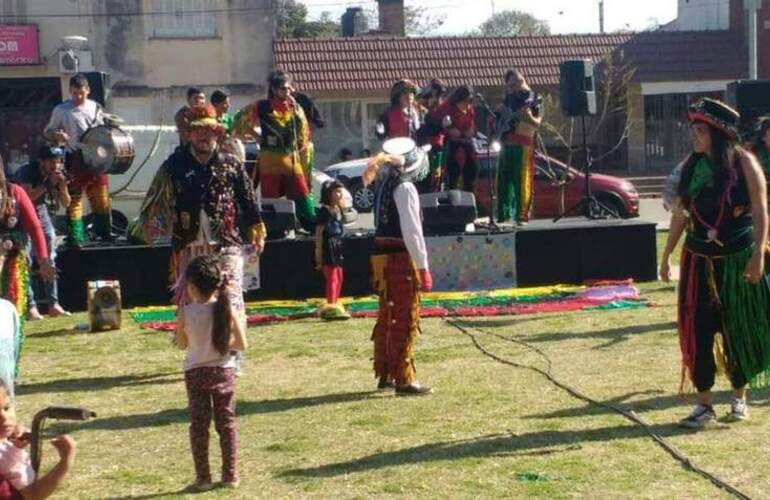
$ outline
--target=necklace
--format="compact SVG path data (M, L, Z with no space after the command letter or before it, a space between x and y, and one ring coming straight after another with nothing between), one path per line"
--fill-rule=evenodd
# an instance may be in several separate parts
M727 198L727 189L722 194L720 200L720 208L716 220L713 225L705 221L703 217L699 214L693 199L692 209L692 213L699 223L700 223L707 228L707 242L711 243L715 243L721 247L725 245L718 239L718 228L721 224L724 217Z

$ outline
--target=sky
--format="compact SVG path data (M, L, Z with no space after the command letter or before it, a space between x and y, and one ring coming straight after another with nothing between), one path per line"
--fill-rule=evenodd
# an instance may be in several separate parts
M599 0L406 0L406 4L416 6L421 5L446 15L446 22L436 33L442 35L460 35L477 27L493 13L505 10L521 10L549 23L553 34L599 32ZM664 24L676 18L677 10L677 0L604 0L605 8L605 31L609 32L621 30L644 30L655 24ZM330 11L336 18L342 15L347 7L360 6L376 6L375 0L300 0L308 7L310 18L316 18L324 11Z

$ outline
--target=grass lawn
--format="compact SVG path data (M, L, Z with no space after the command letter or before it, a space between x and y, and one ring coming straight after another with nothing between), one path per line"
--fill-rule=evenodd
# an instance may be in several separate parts
M616 415L574 399L532 372L505 366L481 355L467 337L441 319L425 320L416 362L421 380L436 387L434 396L412 399L377 393L370 366L372 319L329 324L311 320L250 329L244 376L239 380L238 399L242 485L236 492L216 490L200 498L365 498L376 497L463 498L574 498L718 498L726 495L697 475L686 471L636 426ZM60 498L177 498L194 477L187 439L186 397L181 370L182 354L170 347L170 334L140 331L127 316L122 331L94 334L73 332L74 325L84 319L79 317L28 324L17 408L23 420L29 421L36 410L49 405L85 406L100 414L92 422L53 424L51 429L71 432L79 443L78 462ZM766 439L770 432L770 391L751 394L751 421L698 433L679 430L674 423L689 411L689 404L677 397L680 374L673 286L652 282L641 287L659 306L639 310L458 320L465 326L516 337L536 345L550 357L555 375L588 395L633 409L696 463L726 479L753 497L765 496L770 489ZM478 340L490 351L517 362L542 366L542 359L520 346L482 333ZM218 471L218 448L212 428L212 466ZM43 468L51 467L55 452L47 444ZM726 412L727 393L720 393L718 412Z

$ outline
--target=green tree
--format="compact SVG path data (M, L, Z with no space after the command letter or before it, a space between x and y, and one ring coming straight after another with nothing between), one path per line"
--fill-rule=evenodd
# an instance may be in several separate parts
M488 37L503 36L530 35L545 35L550 34L550 28L547 22L540 20L525 12L513 10L506 10L493 15L481 24L478 29L472 32L472 35Z
M323 12L317 21L309 21L307 18L308 14L307 7L296 0L278 0L277 5L277 21L276 36L279 38L327 38L339 36L341 32L339 22L335 21L330 12Z
M404 14L405 16L405 31L408 36L427 36L432 34L443 25L446 19L446 13L441 13L431 14L425 6L406 6Z

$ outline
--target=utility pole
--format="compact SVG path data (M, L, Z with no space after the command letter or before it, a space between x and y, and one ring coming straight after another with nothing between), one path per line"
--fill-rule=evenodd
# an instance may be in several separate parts
M744 6L748 13L748 38L749 60L749 80L756 80L758 77L758 63L757 59L758 55L757 38L757 11L761 8L762 0L745 0Z
M604 0L599 0L599 32L603 34L605 33L604 24Z

